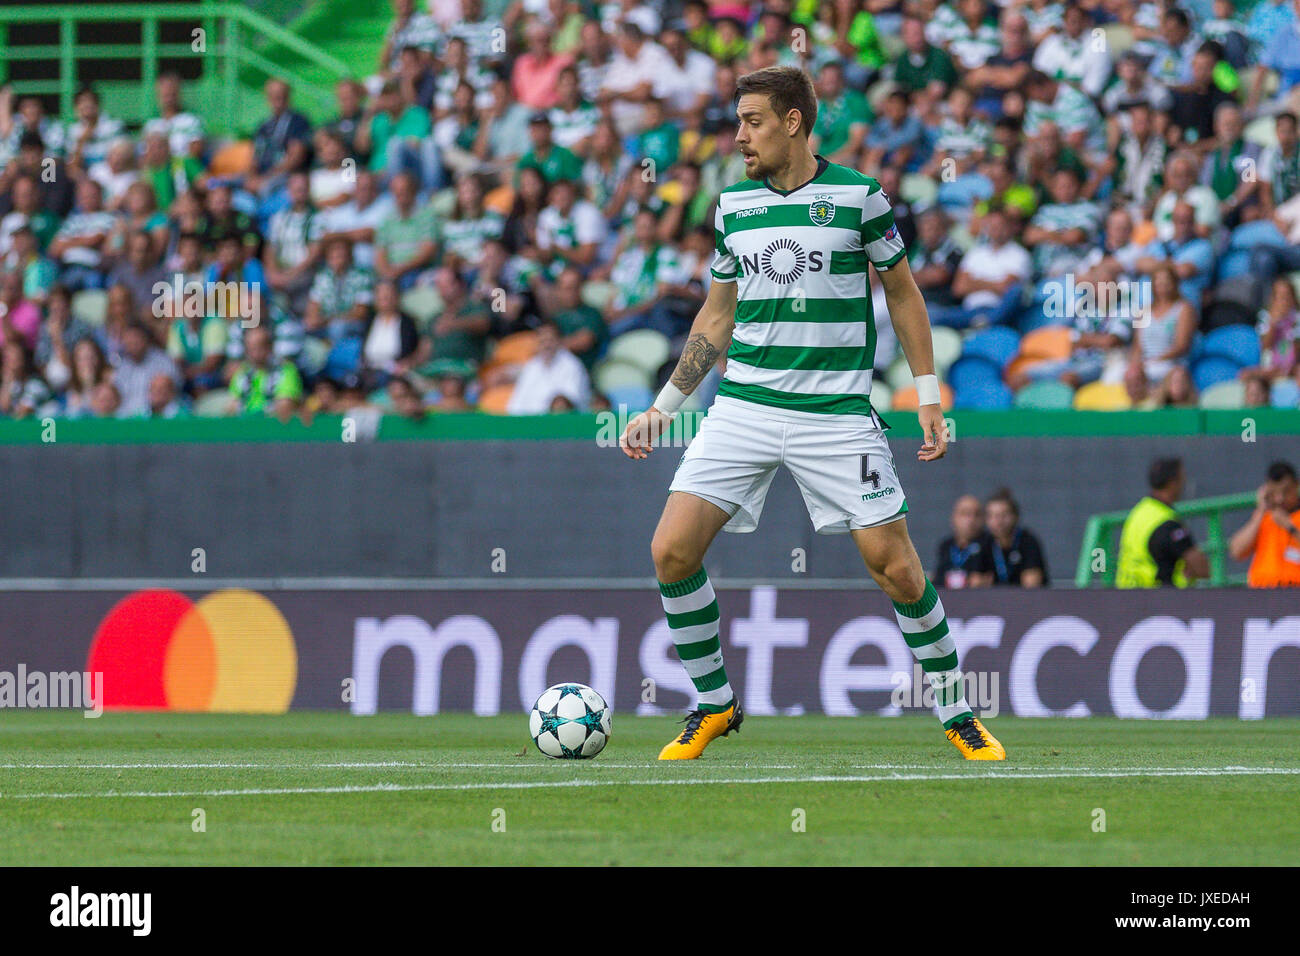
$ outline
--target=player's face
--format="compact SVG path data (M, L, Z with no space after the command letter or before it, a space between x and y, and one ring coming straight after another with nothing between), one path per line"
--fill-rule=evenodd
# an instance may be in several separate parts
M763 94L746 94L739 98L737 109L739 123L735 141L744 158L746 175L750 180L761 180L785 167L788 162L791 139L786 130L786 126L771 107L770 98Z

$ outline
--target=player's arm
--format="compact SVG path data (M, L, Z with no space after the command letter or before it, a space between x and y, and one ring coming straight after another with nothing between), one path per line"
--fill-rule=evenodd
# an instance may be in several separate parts
M627 456L634 459L644 459L651 453L654 442L671 420L681 402L694 391L728 348L734 327L737 298L737 282L716 280L711 283L707 297L692 325L686 344L670 379L651 407L631 420L620 437L620 447Z
M919 406L918 415L925 443L917 453L920 461L938 460L946 454L947 436L939 395L938 381L935 372L930 324L924 299L915 281L905 257L887 269L877 271L885 292L888 309L894 329L917 385Z

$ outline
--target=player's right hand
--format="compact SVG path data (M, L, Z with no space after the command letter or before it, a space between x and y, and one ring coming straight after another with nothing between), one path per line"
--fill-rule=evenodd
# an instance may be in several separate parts
M918 416L923 433L924 443L917 455L919 461L931 461L941 459L946 453L949 439L947 425L940 405L925 405L919 407Z
M672 418L652 406L629 421L619 440L620 447L626 456L635 460L646 459L652 451L654 443L668 426Z

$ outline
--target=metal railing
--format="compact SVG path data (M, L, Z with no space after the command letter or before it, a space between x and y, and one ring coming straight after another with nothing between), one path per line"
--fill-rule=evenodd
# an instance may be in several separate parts
M1172 507L1181 519L1205 518L1206 534L1201 549L1207 556L1210 568L1210 577L1203 584L1214 587L1246 584L1245 574L1227 574L1227 538L1224 533L1223 519L1226 512L1254 509L1257 497L1253 491L1191 500L1177 503ZM1075 578L1076 587L1087 588L1097 582L1106 587L1114 587L1117 559L1117 537L1130 511L1125 510L1091 515L1085 527Z
M202 64L199 84L205 101L219 114L203 116L209 126L230 133L247 124L248 117L240 117L239 89L244 76L250 73L262 80L275 77L290 83L296 97L305 97L326 108L333 103L332 82L353 75L348 66L318 47L258 13L234 2L205 2L187 3L92 4L62 7L22 6L0 7L0 83L8 80L11 63L19 61L52 61L58 64L57 80L22 80L12 83L15 94L58 95L60 115L66 120L73 115L73 102L78 84L77 64L91 60L137 60L140 64L142 103L151 98L161 59L198 58ZM140 24L140 42L88 43L78 41L78 25L94 23ZM331 80L322 84L257 52L257 44L274 44L322 70ZM58 44L10 44L10 28L15 25L58 24ZM160 23L191 24L190 42L160 42Z

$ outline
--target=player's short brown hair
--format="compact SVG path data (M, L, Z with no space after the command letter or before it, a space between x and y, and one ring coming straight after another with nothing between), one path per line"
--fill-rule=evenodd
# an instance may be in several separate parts
M736 82L737 98L749 94L767 95L774 111L783 119L791 109L799 109L802 119L801 129L805 135L811 135L817 114L817 100L812 80L802 69L790 66L772 66L742 75Z

